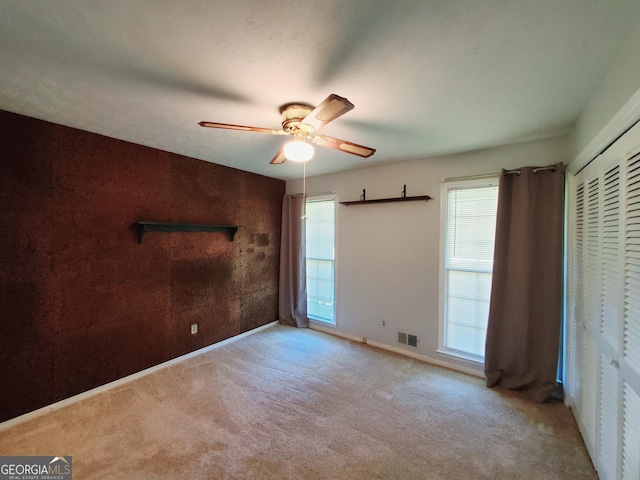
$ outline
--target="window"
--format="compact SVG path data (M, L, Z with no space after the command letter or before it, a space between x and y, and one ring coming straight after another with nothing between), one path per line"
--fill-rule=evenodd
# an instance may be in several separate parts
M478 362L483 362L491 288L498 191L498 178L484 179L443 183L441 198L445 199L442 215L443 232L441 242L441 284L439 352Z
M308 315L311 319L335 324L335 288L334 283L335 267L335 196L322 196L306 197L306 258Z

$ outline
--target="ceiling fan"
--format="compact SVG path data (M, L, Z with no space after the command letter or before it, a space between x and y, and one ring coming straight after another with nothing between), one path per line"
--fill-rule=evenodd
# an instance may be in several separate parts
M316 131L328 123L336 119L354 108L354 105L345 98L331 93L318 107L300 103L291 103L283 105L280 109L282 126L282 130L204 121L198 123L203 127L266 133L276 135L292 135L294 139L286 143L271 160L270 164L283 164L287 159L295 161L308 161L313 155L313 147L307 141L320 146L367 158L375 153L375 149L350 142L323 135L317 135Z

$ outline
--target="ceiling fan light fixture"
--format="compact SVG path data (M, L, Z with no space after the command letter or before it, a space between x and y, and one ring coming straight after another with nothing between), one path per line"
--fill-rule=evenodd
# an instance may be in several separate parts
M284 145L284 154L287 159L296 162L304 162L309 161L313 157L314 153L313 146L307 143L303 140L295 139L288 142Z
M315 108L311 105L300 103L289 103L280 107L282 130L260 127L250 126L204 121L198 122L201 127L256 132L277 135L293 135L293 140L283 145L269 163L275 165L283 164L287 160L298 162L305 162L310 160L314 154L312 143L320 146L366 158L374 154L375 149L335 138L322 135L315 135L316 131L354 108L353 104L348 100L335 94L331 94Z

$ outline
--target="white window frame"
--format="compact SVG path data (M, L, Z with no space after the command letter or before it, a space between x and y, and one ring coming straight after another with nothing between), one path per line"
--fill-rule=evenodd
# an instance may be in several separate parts
M337 260L338 254L337 250L338 236L338 195L334 193L329 194L307 195L305 199L305 215L306 213L306 204L308 203L332 200L334 203L334 248L333 271L333 320L319 317L308 314L309 321L310 320L326 326L337 326ZM306 240L306 233L305 235L305 242Z
M441 184L440 196L441 200L440 205L440 240L439 263L439 299L438 344L437 353L442 356L466 362L475 365L484 365L484 360L474 355L468 354L454 350L448 349L445 345L445 291L446 287L445 283L446 275L445 271L446 251L447 217L447 194L450 189L461 188L478 188L494 186L498 186L499 182L499 175L483 175L483 176L455 179L444 179Z

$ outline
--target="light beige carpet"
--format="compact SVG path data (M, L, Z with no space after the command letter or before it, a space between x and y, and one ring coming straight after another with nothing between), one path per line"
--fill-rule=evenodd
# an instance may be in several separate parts
M0 432L0 455L73 455L74 479L464 479L597 479L570 411L561 403L537 404L518 393L484 387L484 381L317 332L276 326L44 416Z

